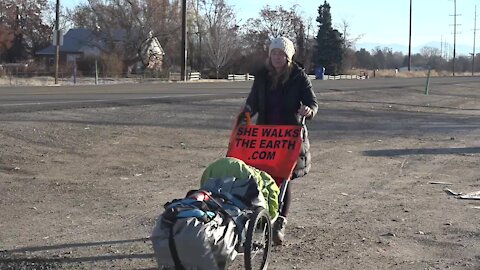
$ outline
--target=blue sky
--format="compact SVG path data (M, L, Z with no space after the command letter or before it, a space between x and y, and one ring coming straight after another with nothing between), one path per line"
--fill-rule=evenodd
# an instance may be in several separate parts
M408 45L410 0L329 0L333 23L338 29L344 20L349 24L350 36L355 37L361 36L360 43L374 43L391 44L396 43ZM454 0L412 0L412 46L419 46L432 41L453 43L454 21ZM267 4L273 7L277 6L290 7L294 4L298 4L300 10L305 17L310 17L317 28L315 19L318 15L318 7L323 4L323 0L304 0L300 1L280 0L261 1L257 0L241 0L235 1L231 0L230 4L234 5L240 17L258 17L258 11ZM457 44L463 43L473 46L474 11L477 4L477 28L480 28L480 0L457 0ZM477 41L480 41L480 31L477 31Z
M347 22L349 26L350 37L361 37L358 43L400 44L408 46L409 22L409 16L410 0L330 0L333 24L339 29L343 21ZM412 27L412 47L421 46L429 42L450 43L453 47L454 17L454 0L412 0L413 4ZM258 17L260 9L268 4L273 8L281 5L285 8L289 8L295 4L299 5L298 11L306 18L310 18L316 31L317 25L315 20L318 14L318 7L325 1L321 0L237 0L226 0L233 7L241 24L249 18ZM473 47L473 37L475 4L477 7L477 28L480 28L480 0L457 0L457 45L462 44ZM74 6L87 0L60 0L63 6ZM476 44L480 44L480 31L477 31Z

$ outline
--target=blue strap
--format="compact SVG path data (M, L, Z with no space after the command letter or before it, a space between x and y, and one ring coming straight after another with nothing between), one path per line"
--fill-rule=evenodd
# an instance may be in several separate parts
M179 213L178 212L177 218L184 218L195 217L201 219L206 215L207 215L205 212L199 209L193 209L189 210L186 210Z

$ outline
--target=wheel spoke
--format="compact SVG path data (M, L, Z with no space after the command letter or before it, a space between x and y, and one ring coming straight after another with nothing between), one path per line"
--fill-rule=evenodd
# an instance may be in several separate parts
M271 235L271 226L270 219L267 213L264 208L250 217L251 218L250 222L254 222L248 225L247 240L248 246L245 250L245 270L264 270L268 265L268 260L270 251Z
M260 229L260 226L263 225L263 229L259 232L255 231L254 235L258 237L252 244L252 259L254 259L259 253L263 253L266 245L266 233L268 226L266 223L268 221L264 220L260 220L257 226L257 229Z

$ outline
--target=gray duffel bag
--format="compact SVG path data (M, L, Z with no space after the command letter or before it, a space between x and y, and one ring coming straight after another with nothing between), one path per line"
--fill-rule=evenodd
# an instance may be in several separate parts
M195 194L184 199L174 201L165 205L165 210L158 219L152 233L151 238L156 259L160 269L210 270L225 269L233 260L237 254L235 248L238 242L238 236L235 223L229 214L223 213L210 202L195 198Z

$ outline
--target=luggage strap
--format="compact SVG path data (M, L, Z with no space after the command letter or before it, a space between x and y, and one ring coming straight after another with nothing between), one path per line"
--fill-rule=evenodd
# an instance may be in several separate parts
M178 256L178 255L175 243L173 230L173 226L170 227L169 242L169 248L173 259L175 264L175 270L185 270L184 266L182 265Z

